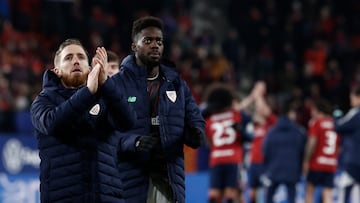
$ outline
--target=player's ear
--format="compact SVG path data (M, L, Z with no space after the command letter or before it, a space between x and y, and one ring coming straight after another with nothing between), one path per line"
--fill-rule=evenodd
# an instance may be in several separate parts
M137 48L134 42L131 44L131 48L133 52L136 52L137 49L135 48Z
M53 72L59 77L61 77L62 73L61 69L60 69L56 67L54 69L53 67Z

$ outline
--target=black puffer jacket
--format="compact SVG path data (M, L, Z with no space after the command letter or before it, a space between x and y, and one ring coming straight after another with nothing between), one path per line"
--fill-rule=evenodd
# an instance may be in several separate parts
M78 89L67 89L62 86L59 79L52 71L48 70L44 75L43 90L36 98L31 107L32 121L36 131L41 162L40 169L40 184L41 202L45 203L68 202L84 202L88 203L111 202L121 202L122 193L116 164L119 139L115 131L115 125L119 131L132 126L136 116L133 110L128 105L126 100L122 98L121 87L115 85L108 79L95 96L91 93L87 87L82 87Z
M173 195L174 202L182 203L185 202L185 184L184 157L183 146L184 144L193 148L199 147L201 139L204 139L205 122L188 86L172 68L162 64L160 67L161 81L161 85L159 89L159 100L158 111L160 126L160 139L162 148L167 164L168 176ZM127 203L141 203L146 202L149 179L147 172L147 168L152 161L148 152L135 152L135 140L140 135L150 135L151 120L149 111L150 101L148 96L147 87L146 68L135 65L135 59L133 55L130 55L123 60L121 72L113 76L111 79L116 81L115 83L126 87L124 92L137 114L137 120L135 126L131 130L121 134L121 144L119 156L119 167L124 193L124 198ZM195 128L202 132L203 137L195 137L188 129Z

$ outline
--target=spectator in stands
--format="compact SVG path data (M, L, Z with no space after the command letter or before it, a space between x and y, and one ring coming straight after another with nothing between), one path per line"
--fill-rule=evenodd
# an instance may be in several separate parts
M107 53L108 59L108 63L106 67L105 66L105 71L108 76L110 76L110 77L119 72L120 68L120 59L116 53L108 50Z
M185 181L183 144L195 148L199 147L204 141L205 122L189 88L174 69L174 64L161 60L164 48L163 23L158 17L146 16L133 21L132 36L132 54L126 57L121 64L121 72L108 79L115 80L120 86L125 85L125 91L123 91L139 117L133 129L129 133L124 133L120 142L121 148L119 152L119 167L124 198L126 202L185 202Z
M350 199L350 195L352 187L356 184L360 184L360 161L359 157L360 151L360 129L359 125L360 119L360 87L358 83L357 85L353 86L350 92L350 102L352 107L346 115L339 119L335 123L335 129L339 134L343 140L343 168L343 172L340 179L341 185L341 192L345 192L344 199L339 200L342 202L348 203Z
M280 110L281 114L273 127L269 131L265 137L263 144L264 166L265 169L263 181L267 189L266 200L267 203L271 203L275 202L273 198L277 188L282 184L286 185L287 191L288 203L295 203L296 195L296 185L300 179L306 139L305 130L295 123L296 117L296 110L291 102L289 102L284 104L285 108Z
M322 187L322 191L321 196L324 203L333 203L333 196L334 178L337 167L337 162L340 142L337 134L334 129L334 121L331 115L332 111L330 104L325 100L316 100L311 110L312 118L309 123L308 130L308 136L303 167L305 174L307 174L306 181L306 193L305 202L308 203L316 202L314 198L315 187Z
M54 60L54 69L46 71L44 75L43 89L33 102L31 108L32 122L35 128L38 141L39 155L41 160L40 167L40 196L41 202L120 202L123 194L120 186L122 182L119 178L116 164L117 158L117 149L119 141L115 130L123 130L132 126L135 119L135 113L124 98L122 87L107 79L104 69L107 64L107 56L105 48L98 48L93 61L94 67L90 70L88 55L80 41L75 39L67 39L61 44L56 52Z

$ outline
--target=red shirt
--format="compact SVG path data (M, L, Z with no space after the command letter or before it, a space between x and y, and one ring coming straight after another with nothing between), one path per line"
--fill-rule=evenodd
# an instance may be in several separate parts
M263 163L262 143L263 143L264 138L269 128L270 127L276 122L276 118L277 118L275 114L271 114L263 124L259 125L255 125L254 130L254 138L252 142L250 154L250 163Z
M229 111L218 113L212 115L206 119L206 135L210 143L210 150L209 165L214 166L220 164L229 164L238 163L242 162L242 157L243 151L240 139L240 134L232 125L236 123L240 123L241 117L239 113L230 109Z
M337 167L337 163L339 148L340 140L337 133L334 130L334 122L332 118L328 117L324 118L313 119L309 121L308 134L309 137L315 137L317 139L314 151L310 159L309 170L321 171L328 172L335 172Z

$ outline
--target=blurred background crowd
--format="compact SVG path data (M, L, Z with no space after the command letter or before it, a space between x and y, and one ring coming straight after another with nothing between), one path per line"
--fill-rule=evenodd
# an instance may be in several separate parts
M74 37L78 38L83 42L90 54L94 54L96 46L102 46L117 53L122 58L130 52L131 42L131 22L138 17L150 14L162 18L165 24L165 58L175 62L177 69L188 83L198 103L202 104L206 87L215 82L222 82L228 84L242 96L247 95L255 82L261 80L266 82L269 100L275 112L278 105L291 96L299 100L299 123L306 126L309 119L308 101L318 98L324 98L330 101L334 108L345 110L349 108L348 92L351 85L360 82L360 1L356 0L220 0L159 0L155 1L145 0L0 0L0 132L19 134L27 124L22 123L22 117L28 115L29 107L36 94L40 91L42 83L42 75L45 69L53 68L53 57L56 48L63 39Z

